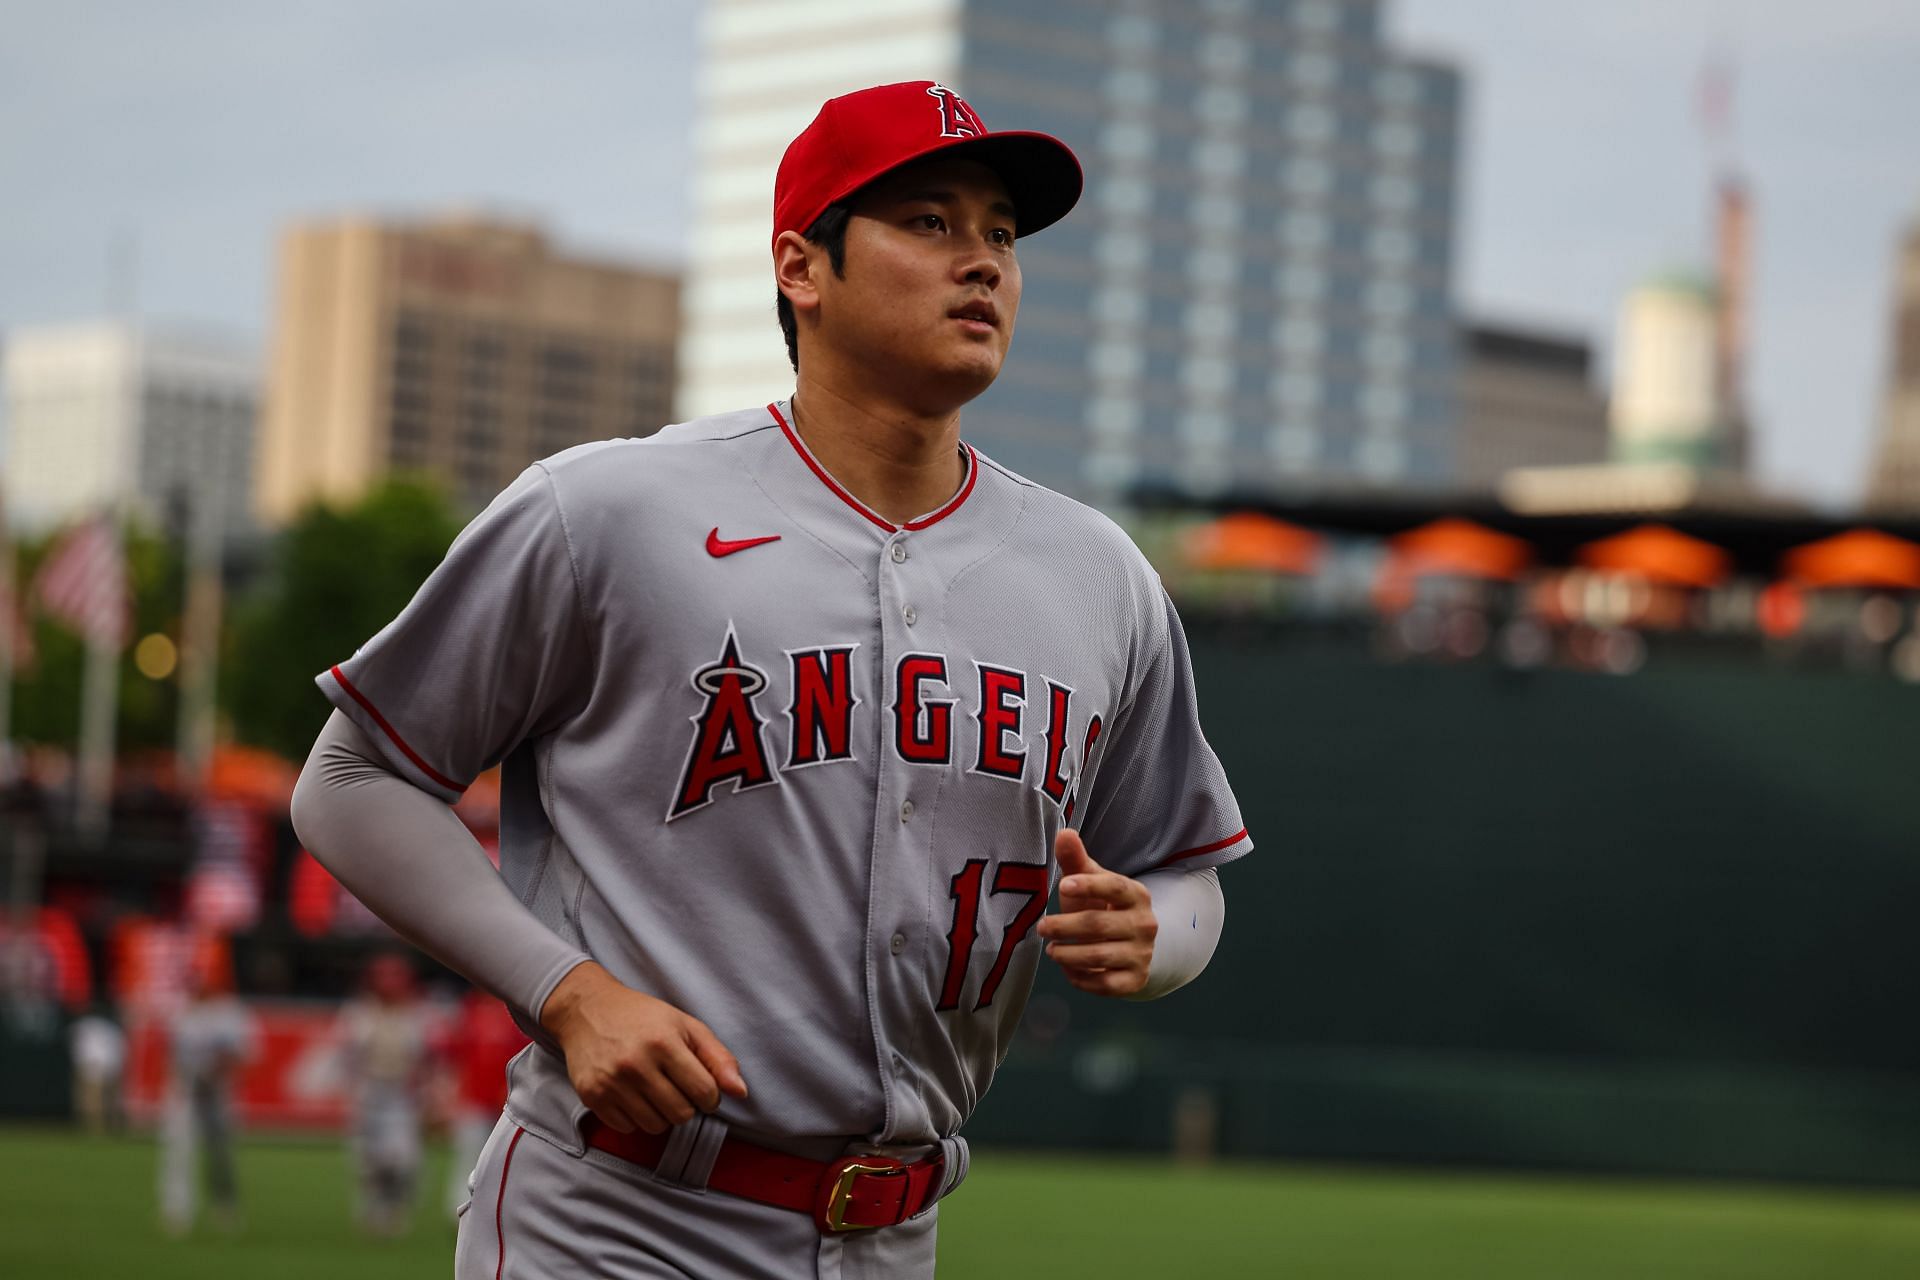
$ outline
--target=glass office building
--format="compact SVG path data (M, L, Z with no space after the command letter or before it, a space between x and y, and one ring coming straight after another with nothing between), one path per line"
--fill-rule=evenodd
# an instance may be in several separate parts
M942 79L959 90L994 128L1034 128L1058 134L1081 155L1089 183L1081 205L1069 219L1020 246L1026 287L1012 357L998 384L967 411L965 435L989 454L1050 487L1106 501L1147 486L1199 495L1322 484L1439 485L1454 481L1457 339L1451 291L1461 86L1456 69L1387 49L1374 0L958 0L917 6L917 33L944 65L896 73ZM689 351L702 350L702 258L697 244L690 286ZM755 276L772 296L763 238Z

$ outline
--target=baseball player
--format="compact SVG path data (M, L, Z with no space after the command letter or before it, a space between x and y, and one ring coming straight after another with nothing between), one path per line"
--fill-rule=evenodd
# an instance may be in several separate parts
M254 1052L256 1034L253 1019L233 994L230 964L224 949L201 946L188 965L186 1001L169 1019L167 1026L170 1072L160 1116L158 1186L162 1225L170 1235L185 1236L192 1228L198 1211L198 1192L203 1175L215 1224L225 1231L238 1228L240 1211L234 1157L234 1126L231 1095L236 1073Z
M960 412L1001 370L1020 305L1018 241L1068 214L1082 187L1078 161L1055 138L991 130L950 88L920 80L833 98L788 149L776 177L771 261L797 386L791 399L568 450L531 467L465 530L408 608L355 655L318 678L336 709L301 777L293 817L310 850L396 928L513 1007L537 1042L511 1063L509 1103L477 1163L456 1253L458 1276L916 1277L933 1274L937 1204L968 1171L962 1128L1005 1052L1043 957L1085 992L1151 998L1192 979L1211 954L1225 910L1214 869L1252 847L1220 764L1201 736L1184 636L1157 576L1114 524L1008 471L960 440ZM504 763L501 876L444 804L494 761Z
M506 1062L527 1045L527 1039L501 1001L477 989L466 993L437 1046L445 1067L444 1083L452 1152L447 1190L450 1200L447 1210L457 1218L468 1197L467 1178L506 1102Z
M422 1153L422 1102L429 1062L430 1034L428 1011L417 996L413 971L404 956L383 953L370 962L364 977L364 993L341 1010L339 1034L352 1101L351 1149L355 1171L355 1212L361 1229L374 1236L399 1236L409 1228Z

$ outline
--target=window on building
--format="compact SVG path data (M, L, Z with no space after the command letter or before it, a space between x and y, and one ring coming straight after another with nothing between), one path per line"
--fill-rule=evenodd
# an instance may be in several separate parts
M1320 450L1320 434L1310 420L1283 420L1269 431L1267 441L1269 451L1284 470L1302 470L1310 467L1317 461Z
M1406 67L1387 67L1376 74L1374 82L1375 95L1378 101L1390 107L1410 108L1419 102L1420 94L1420 78Z
M1137 381L1144 369L1144 354L1139 346L1131 342L1108 340L1098 340L1090 346L1088 360L1089 369L1096 379L1129 382Z
M1231 361L1223 356L1209 353L1190 355L1183 364L1181 382L1184 390L1190 394L1211 398L1222 397L1231 393L1234 383L1234 367Z
M1281 220L1280 237L1282 244L1292 251L1300 253L1313 253L1324 248L1330 236L1330 227L1327 217L1317 209L1297 208L1288 212Z
M1100 145L1105 154L1116 160L1150 161L1154 153L1155 140L1151 126L1141 121L1123 118L1110 120L1101 134Z
M1217 247L1202 247L1194 250L1188 257L1188 275L1194 282L1205 285L1224 286L1232 283L1237 276L1240 264L1237 255L1228 249Z
M1194 100L1195 116L1206 126L1216 129L1237 129L1249 116L1249 102L1246 94L1238 83L1211 83L1200 90Z
M1285 127L1287 136L1300 145L1323 145L1332 139L1337 129L1337 118L1333 110L1323 103L1303 100L1295 102L1286 112Z
M1232 340L1237 324L1235 309L1223 302L1206 300L1193 302L1186 309L1184 319L1186 332L1192 340L1204 342L1219 342Z
M1374 206L1382 211L1403 212L1411 210L1416 206L1418 197L1418 186L1413 178L1403 173L1387 171L1375 174L1369 185L1369 195Z
M1403 227L1391 225L1378 226L1368 235L1368 257L1377 264L1395 267L1407 266L1413 262L1417 248L1416 238Z
M1113 272L1137 272L1145 270L1150 262L1151 244L1145 235L1132 231L1114 230L1103 235L1098 242L1097 256L1100 267Z
M1153 201L1153 187L1142 178L1131 174L1119 173L1098 184L1097 197L1101 206L1111 214L1123 217L1143 217L1150 214Z
M1311 369L1284 368L1274 372L1269 378L1269 394L1273 402L1291 415L1302 415L1310 413L1321 403L1321 385L1319 377Z
M1367 286L1364 297L1364 309L1375 315L1402 316L1409 314L1413 309L1415 301L1415 290L1407 280L1394 277L1377 278Z
M1130 396L1100 395L1089 401L1086 412L1086 420L1090 433L1097 438L1120 438L1135 434L1140 426L1141 412L1138 401Z
M1372 141L1374 151L1384 157L1396 159L1408 159L1417 155L1421 145L1421 134L1416 124L1406 119L1386 118L1378 121L1373 128Z
M1299 46L1287 62L1286 75L1295 87L1305 91L1323 93L1331 89L1338 80L1339 64L1336 58L1324 48L1312 46Z
M1370 434L1362 437L1356 452L1355 460L1359 470L1366 475L1383 480L1400 477L1405 472L1407 461L1407 445L1400 436Z
M1329 33L1337 28L1339 20L1339 5L1336 0L1299 0L1293 11L1293 19L1296 25L1306 31L1317 33Z
M1274 273L1274 293L1282 302L1312 304L1321 301L1327 293L1328 278L1326 269L1315 261L1292 258L1282 260Z
M1148 307L1146 295L1140 289L1109 284L1096 291L1091 297L1091 315L1106 328L1134 328L1147 319Z
M1105 84L1105 94L1110 103L1123 106L1150 106L1156 101L1158 94L1157 80L1152 71L1140 67L1118 66L1108 72Z
M1108 24L1108 38L1111 45L1122 50L1152 53L1158 36L1157 25L1151 17L1141 14L1122 13L1113 15Z
M1196 51L1196 60L1206 73L1216 76L1236 76L1246 69L1251 59L1251 45L1238 34L1222 31L1213 31L1203 36ZM1236 109L1244 115L1245 103L1242 97Z

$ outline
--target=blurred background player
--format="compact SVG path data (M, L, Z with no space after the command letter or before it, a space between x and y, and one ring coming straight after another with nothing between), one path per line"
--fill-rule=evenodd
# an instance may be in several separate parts
M447 1071L446 1111L452 1148L447 1191L449 1212L456 1214L470 1195L470 1178L488 1136L505 1107L508 1093L506 1063L530 1041L502 1002L476 987L464 997L439 1046Z
M422 1154L422 1102L429 1062L430 1034L428 1010L418 995L413 970L405 957L390 953L375 957L367 966L363 994L341 1012L341 1039L352 1107L350 1142L356 1177L356 1216L362 1229L377 1236L402 1235L408 1227Z
M251 1017L232 993L230 962L225 947L198 946L188 968L186 1002L167 1024L171 1072L161 1114L159 1188L162 1223L171 1234L184 1235L194 1224L202 1168L215 1224L230 1231L239 1225L239 1208L233 1150L232 1084L239 1067L252 1055L255 1036Z
M69 1030L75 1113L85 1131L93 1135L118 1134L124 1129L124 1109L122 1099L122 1080L127 1058L127 1037L108 1006L101 1003L74 1021Z

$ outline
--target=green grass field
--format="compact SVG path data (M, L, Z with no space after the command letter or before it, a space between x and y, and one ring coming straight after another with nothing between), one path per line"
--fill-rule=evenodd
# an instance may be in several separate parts
M1180 1170L1152 1161L1039 1156L977 1152L969 1184L942 1210L940 1274L946 1280L1022 1277L1282 1277L1471 1277L1475 1280L1683 1277L1848 1280L1920 1276L1920 1195L1505 1176L1391 1173L1284 1166ZM409 1238L388 1243L361 1239L349 1228L344 1153L332 1145L258 1142L239 1155L247 1222L231 1237L203 1228L185 1240L167 1239L154 1224L154 1149L142 1140L89 1140L54 1130L14 1129L0 1131L0 1275L8 1280L172 1280L385 1280L450 1274L452 1227L426 1215ZM438 1188L444 1157L430 1168Z

